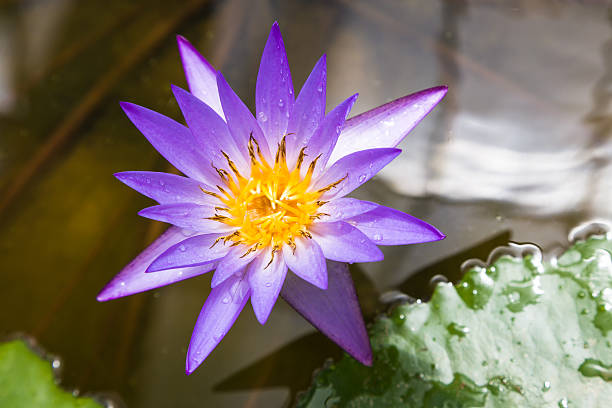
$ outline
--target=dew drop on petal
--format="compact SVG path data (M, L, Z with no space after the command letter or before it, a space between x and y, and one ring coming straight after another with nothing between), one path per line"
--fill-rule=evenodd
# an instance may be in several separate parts
M178 249L180 250L178 251L185 252L186 248L183 244L181 244Z
M377 233L373 236L374 241L381 241L383 237L382 236L381 234Z
M272 282L266 282L265 285L267 287L271 287L272 286Z
M358 181L361 183L365 182L365 181L367 177L367 175L365 174L361 174L359 177Z
M258 119L262 122L266 122L268 118L267 118L266 114L262 111L260 111L257 116L258 116Z
M225 295L227 296L223 297L222 302L223 304L227 304L230 303L231 299L231 296L229 295Z
M285 104L286 103L282 100L284 99L279 99L278 106L281 108L283 108Z

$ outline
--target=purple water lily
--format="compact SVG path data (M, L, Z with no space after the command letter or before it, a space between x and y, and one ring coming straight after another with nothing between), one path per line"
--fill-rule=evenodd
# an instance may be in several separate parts
M345 196L371 178L401 152L395 146L445 95L447 87L436 87L401 98L348 120L347 116L358 95L353 95L326 114L326 57L320 58L296 99L279 26L274 23L263 52L256 85L256 117L252 114L219 73L182 37L178 37L179 49L191 93L177 87L172 88L188 127L151 110L129 103L120 103L127 116L161 154L187 177L164 173L136 171L115 174L119 180L160 204L140 211L141 216L173 224L170 228L130 263L102 290L97 299L104 301L148 290L213 271L212 289L197 320L187 354L186 373L193 372L226 334L249 299L259 323L265 323L279 294L311 323L363 364L372 364L371 349L352 281L346 263L380 261L384 257L377 245L400 245L440 240L445 236L432 226L405 213L370 202Z

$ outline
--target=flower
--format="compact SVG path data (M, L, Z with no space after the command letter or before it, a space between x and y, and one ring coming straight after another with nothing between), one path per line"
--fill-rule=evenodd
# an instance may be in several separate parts
M405 213L370 202L345 196L371 178L401 152L395 146L445 95L446 87L431 88L399 99L346 121L347 116L358 95L353 95L325 115L326 81L326 56L319 60L295 99L288 63L278 24L274 22L262 56L256 86L256 119L223 78L183 37L177 37L180 52L191 94L175 85L172 89L188 127L146 108L123 102L121 106L129 118L159 152L187 177L163 173L138 171L124 172L114 175L122 182L160 204L140 211L141 216L174 225L130 263L102 290L97 299L103 301L133 294L213 271L212 289L197 320L187 354L186 371L189 375L206 358L228 331L249 299L259 323L265 323L279 294L311 323L363 364L371 364L372 356L369 341L346 263L380 261L384 257L377 245L400 245L439 240L445 237L436 228Z

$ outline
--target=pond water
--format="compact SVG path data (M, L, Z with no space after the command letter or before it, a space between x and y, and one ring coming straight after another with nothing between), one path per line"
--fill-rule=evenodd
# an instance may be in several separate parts
M210 289L210 274L113 302L97 303L95 294L166 226L137 217L136 212L152 203L115 180L111 174L126 170L172 171L121 112L117 101L126 100L180 118L169 83L186 86L174 36L182 33L215 65L252 109L259 59L272 21L280 21L295 84L298 90L321 53L328 54L328 108L357 91L361 95L351 114L357 114L411 92L443 84L450 88L446 98L400 145L404 152L374 180L353 195L408 212L435 225L448 236L444 241L404 247L385 247L385 261L354 266L353 272L364 314L369 321L386 306L383 301L406 297L427 298L433 281L459 278L461 262L469 258L485 259L494 248L512 241L538 243L547 255L558 253L572 227L588 218L610 219L612 211L612 12L607 1L452 1L349 0L313 1L188 0L183 2L106 0L0 0L0 333L7 336L21 333L33 337L42 348L62 357L63 384L88 392L106 392L128 407L279 407L291 405L297 392L308 387L313 370L341 351L280 300L265 326L260 326L248 306L221 344L192 376L184 375L185 353L195 320Z

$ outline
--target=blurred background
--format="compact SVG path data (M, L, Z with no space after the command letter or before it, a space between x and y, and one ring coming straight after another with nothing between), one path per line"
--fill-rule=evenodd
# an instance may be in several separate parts
M121 407L286 407L309 385L313 370L341 352L280 299L265 327L258 324L249 305L221 344L192 376L184 376L185 353L193 326L209 290L210 274L106 304L96 302L95 295L115 274L166 227L137 216L136 211L153 203L115 180L112 173L127 170L173 171L122 113L117 102L130 100L180 120L179 110L171 95L170 83L186 87L174 35L184 34L224 75L252 109L259 59L272 22L278 20L284 37L296 92L321 54L328 55L328 109L356 91L361 95L351 114L359 113L409 93L446 83L450 91L444 100L402 143L403 154L354 195L406 211L439 227L448 237L442 242L384 249L385 261L354 266L353 272L366 320L371 320L402 292L413 298L427 298L439 273L454 281L460 276L460 264L469 257L485 259L491 250L510 241L538 243L551 257L567 245L567 232L582 221L612 216L612 14L607 1L538 0L474 1L432 0L225 0L145 1L131 0L0 0L0 336L27 335L43 348L62 358L62 384L69 389L109 396Z

